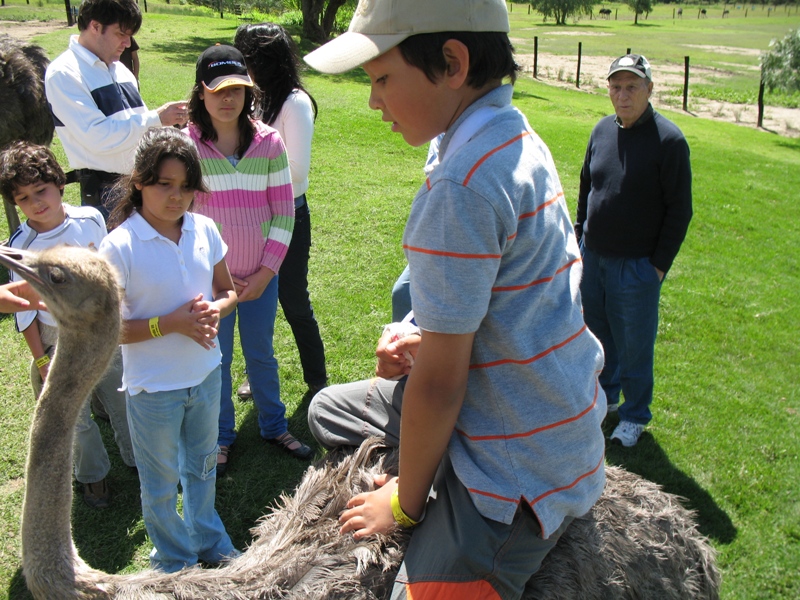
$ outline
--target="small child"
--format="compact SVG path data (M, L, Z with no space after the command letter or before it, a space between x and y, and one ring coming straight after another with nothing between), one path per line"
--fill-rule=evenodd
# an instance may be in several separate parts
M15 203L27 218L9 240L9 247L36 251L62 244L97 249L106 233L105 223L99 211L92 207L74 207L62 202L66 176L49 148L25 142L16 142L0 156L0 192L7 201ZM112 496L106 478L111 466L97 425L90 417L90 403L88 398L80 413L75 433L74 462L76 479L83 484L83 501L92 508L107 508ZM17 331L22 332L33 356L30 375L34 393L38 398L48 373L50 359L57 341L57 324L47 311L29 310L15 314ZM134 469L135 463L127 420L124 394L119 391L122 372L121 356L118 351L108 370L91 393L108 414L123 462ZM12 281L20 278L12 271Z
M511 102L516 74L506 4L503 0L360 0L348 31L305 57L315 69L336 74L362 65L372 85L369 103L413 147L445 134L412 205L402 242L409 265L411 303L421 336L409 335L391 343L391 330L382 337L379 355L395 352L379 365L378 374L387 377L410 372L389 394L370 394L368 381L360 403L353 403L353 386L330 386L313 398L308 417L314 434L323 445L358 444L365 433L383 429L387 440L399 438L399 477L376 476L376 490L353 497L340 517L341 531L358 539L399 527L415 527L391 598L517 598L572 520L590 510L604 486L604 441L601 427L606 401L596 379L603 365L602 348L583 321L579 288L582 263L551 153Z
M116 191L119 199L110 217L111 230L99 249L116 268L124 293L122 347L124 366L123 379L135 456L139 467L143 518L154 547L150 557L152 567L170 573L199 562L219 563L237 554L214 506L220 383L220 352L215 343L220 318L233 310L237 299L225 259L227 249L211 219L189 213L196 191L205 191L196 148L188 137L173 128L149 129L137 148L133 173L123 179ZM177 511L178 483L183 491L183 518Z
M289 165L283 142L275 129L251 118L254 109L253 86L242 53L232 46L216 45L204 50L196 63L196 82L189 101L190 122L187 132L196 143L201 160L204 180L211 192L198 197L196 211L213 219L230 249L228 260L239 300L236 311L221 321L219 335L222 357L222 390L220 403L218 476L228 468L230 449L236 437L231 375L235 325L238 316L239 335L254 402L258 410L258 422L261 438L298 458L307 459L312 455L312 449L289 433L284 405L281 401L278 368L273 349L274 328L278 299L278 273L291 239L295 214Z

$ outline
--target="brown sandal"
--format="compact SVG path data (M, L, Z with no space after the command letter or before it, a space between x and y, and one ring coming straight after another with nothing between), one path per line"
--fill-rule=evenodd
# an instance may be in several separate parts
M230 463L230 458L231 446L219 446L219 451L217 456L216 473L216 477L219 478L225 475L227 469ZM223 457L223 461L219 460Z
M313 453L313 451L310 447L296 439L292 434L287 431L283 434L275 438L264 440L269 444L277 446L289 454L300 459L307 459L311 457Z

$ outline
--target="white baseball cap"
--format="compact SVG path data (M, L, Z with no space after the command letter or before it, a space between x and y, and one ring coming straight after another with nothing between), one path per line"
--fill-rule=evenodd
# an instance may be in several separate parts
M304 57L305 62L318 71L331 74L343 73L366 63L391 49L410 36L426 33L467 31L472 32L510 32L505 0L359 0L348 31Z

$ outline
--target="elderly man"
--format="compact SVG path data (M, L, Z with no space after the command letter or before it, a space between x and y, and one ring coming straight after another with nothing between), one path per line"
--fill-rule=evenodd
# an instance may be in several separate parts
M131 37L141 27L142 17L135 0L84 0L80 6L78 17L79 34L71 36L68 49L47 66L44 89L54 117L57 134L62 143L71 167L76 170L81 187L82 204L98 207L107 219L108 213L103 205L104 196L121 174L131 172L135 148L146 130L154 126L183 125L187 119L186 102L170 102L156 110L148 110L140 95L136 78L119 60L121 53L131 45Z
M651 417L654 348L657 330L660 289L684 239L692 214L690 157L687 142L678 127L654 110L649 101L653 87L650 65L643 55L629 54L614 60L607 75L609 94L616 115L603 118L595 127L589 141L581 174L575 230L581 247L584 265L581 286L585 321L592 332L601 340L605 353L605 365L599 380L607 396L608 413L618 410L620 421L611 436L612 442L634 447ZM619 405L620 390L626 400Z

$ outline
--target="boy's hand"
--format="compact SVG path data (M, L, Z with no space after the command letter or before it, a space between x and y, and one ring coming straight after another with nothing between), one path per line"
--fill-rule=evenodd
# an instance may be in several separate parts
M0 312L16 312L26 310L46 310L45 306L38 295L26 281L16 281L0 286Z
M376 487L375 491L359 494L351 498L339 519L341 526L340 533L344 534L352 531L354 539L358 540L366 536L381 533L386 533L395 526L395 522L391 507L391 497L397 486L397 477L385 474L375 476L374 481Z
M398 378L411 372L412 363L405 354L415 358L418 350L421 339L421 335L413 334L396 340L391 331L385 331L378 343L376 350L376 355L378 359L376 366L376 376L388 379Z
M213 341L218 331L216 327L208 323L209 320L213 321L215 312L218 321L219 311L216 307L212 308L206 305L213 304L207 302L203 303L203 293L197 296L161 319L164 324L161 328L163 333L179 333L192 339L207 350L217 346ZM195 312L192 308L197 304L205 308Z

